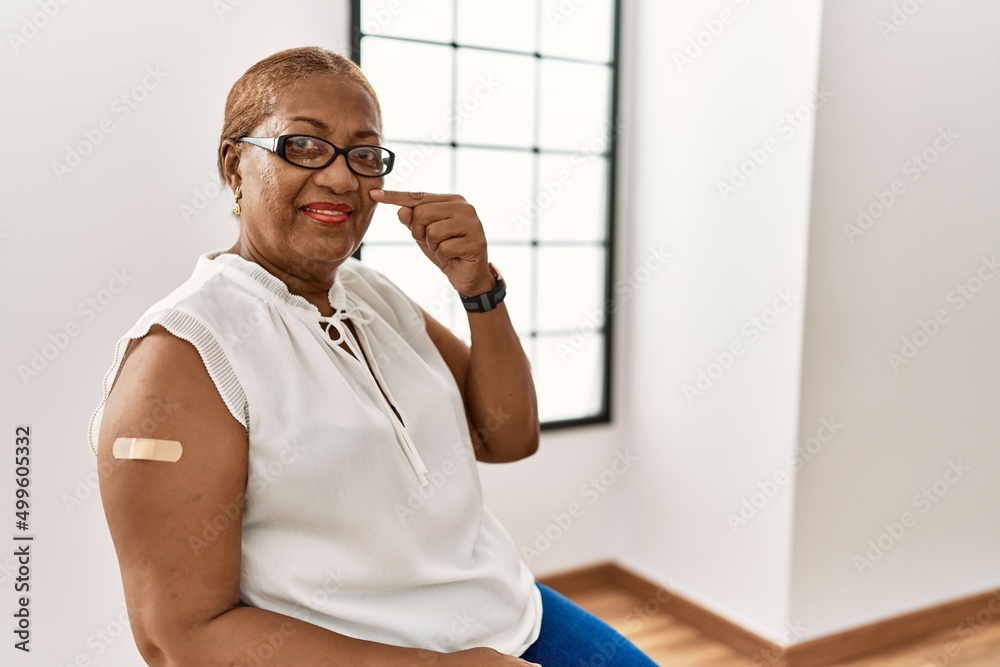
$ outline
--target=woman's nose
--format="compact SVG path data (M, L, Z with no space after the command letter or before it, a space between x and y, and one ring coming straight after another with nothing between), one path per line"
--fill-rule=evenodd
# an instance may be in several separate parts
M358 177L349 169L346 155L341 154L336 156L332 163L323 169L317 170L314 178L317 183L330 188L338 192L348 191L357 189L359 185Z

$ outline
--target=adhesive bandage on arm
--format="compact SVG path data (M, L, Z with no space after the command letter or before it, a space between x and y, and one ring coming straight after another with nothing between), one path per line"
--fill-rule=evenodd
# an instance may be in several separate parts
M134 459L176 462L182 456L182 446L179 441L144 438L137 438L119 437L113 444L113 454L116 459Z

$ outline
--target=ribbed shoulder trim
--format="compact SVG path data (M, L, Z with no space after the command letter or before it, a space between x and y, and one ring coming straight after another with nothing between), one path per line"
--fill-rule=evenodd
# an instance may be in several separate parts
M97 441L105 404L118 373L129 342L146 335L153 324L160 324L172 334L192 344L198 352L212 381L233 417L248 431L249 421L249 408L245 392L221 346L207 325L195 315L175 308L163 308L146 314L117 342L113 364L104 377L102 401L92 416L88 430L88 439L92 453L97 455Z

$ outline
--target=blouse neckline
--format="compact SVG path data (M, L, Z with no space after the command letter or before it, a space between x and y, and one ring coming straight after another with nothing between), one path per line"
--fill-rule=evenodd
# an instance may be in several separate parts
M250 278L258 293L264 293L293 308L318 317L323 317L318 307L303 296L291 293L285 283L258 263L246 259L241 256L220 249L205 253L202 257L217 264L229 273ZM348 295L341 274L344 265L342 264L327 295L329 303L335 312L348 310L349 306Z

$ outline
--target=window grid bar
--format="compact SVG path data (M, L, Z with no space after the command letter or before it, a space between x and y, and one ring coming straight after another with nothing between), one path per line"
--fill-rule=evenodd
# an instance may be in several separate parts
M525 337L532 339L551 337L568 336L581 333L581 328L569 329L517 329L515 326L515 332L518 337ZM606 323L599 326L588 327L584 333L589 334L606 334Z
M546 337L569 336L580 333L580 329L547 329L543 330L533 330L525 333L533 338ZM590 334L605 333L605 325L598 327L588 328L586 333Z
M451 80L452 110L458 105L458 49L452 49ZM451 169L450 192L457 192L457 150L452 150L450 155ZM452 5L453 28L452 39L453 43L457 40L458 24L458 0L453 0ZM451 140L453 147L457 142L457 114L449 114L449 121ZM449 308L449 319L451 331L455 329L459 315L454 308Z
M531 250L529 254L531 283L535 288L532 295L529 308L534 358L537 360L537 342L535 338L539 324L539 304L540 296L539 281L540 275L538 246L539 230L539 222L537 212L537 206L533 206L533 210L531 214ZM540 87L541 59L536 57L534 64L535 79L533 107L533 116L532 197L531 202L537 205L539 194L539 182L541 174L539 151L540 139L541 88ZM540 23L542 11L542 0L536 0L536 16L535 49L537 55L541 45Z
M541 338L552 338L562 336L570 336L574 334L579 334L580 330L548 330L536 331L514 330L519 339L526 339L520 342L535 345L537 340ZM588 328L586 334L602 335L606 335L605 326ZM468 338L462 335L461 339L468 344Z
M403 145L460 148L513 151L520 152L529 152L542 154L571 156L580 154L582 149L567 149L545 148L538 145L530 146L496 145L461 142L454 141L444 142L431 140L393 139L390 143ZM600 153L586 153L587 156L610 158L612 153L608 150Z
M515 330L516 335L520 338L522 337L527 338L532 342L540 338L548 338L564 336L571 336L582 332L578 329L556 329L534 330ZM606 335L606 327L603 325L599 327L588 328L585 333L588 334L599 334Z
M605 61L546 54L538 52L530 52L518 50L469 44L461 44L454 40L450 43L418 38L356 32L359 43L362 38L391 40L426 45L449 47L456 49L467 49L501 54L533 57L537 59L544 59L572 63L613 67L613 63ZM457 31L457 19L454 27Z
M609 245L607 239L595 240L556 239L546 240L532 239L528 240L500 239L488 242L492 245L514 247L531 247L535 246L554 247L605 247ZM364 245L374 247L406 247L412 245L413 241L380 240L364 241Z

